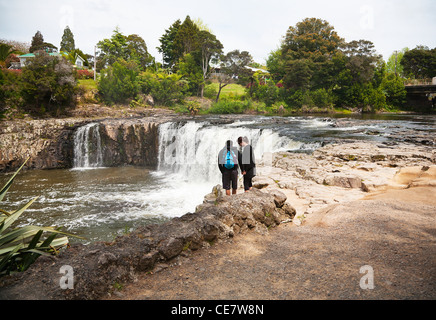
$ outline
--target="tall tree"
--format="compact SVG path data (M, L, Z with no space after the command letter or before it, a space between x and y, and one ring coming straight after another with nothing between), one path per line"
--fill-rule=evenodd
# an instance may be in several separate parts
M203 98L204 91L204 87L206 79L210 70L210 66L209 63L213 60L217 60L222 53L223 46L220 41L216 37L216 36L209 32L205 30L199 32L199 40L201 52L201 64L203 79L203 83L201 87L201 98Z
M127 61L132 60L136 60L143 71L153 60L147 49L145 42L142 38L137 35L124 36L117 27L113 32L111 39L104 39L97 44L97 46L100 50L99 55L98 69L101 69L107 66L112 65L119 59L123 59Z
M31 43L31 45L29 49L29 52L32 53L39 50L42 50L44 46L44 40L43 36L40 31L37 31L33 37Z
M171 25L169 29L165 30L165 32L159 40L161 44L161 46L157 48L159 52L163 55L163 67L172 69L179 60L181 56L176 47L175 42L176 37L179 29L181 25L181 21L177 20Z
M75 45L74 36L72 32L68 26L65 27L64 31L60 45L60 49L61 51L70 52L74 50L75 49Z
M154 58L150 55L148 51L147 46L143 38L136 34L133 34L126 37L127 51L131 59L137 60L141 68L144 70L154 61Z
M199 34L199 29L195 23L190 19L190 16L187 16L184 21L181 25L178 31L174 41L178 52L182 54L187 54L197 50L198 46Z
M377 61L381 59L381 56L377 54L375 50L374 45L371 41L363 40L353 41L344 45L343 53L347 56L348 60L346 66L350 71L354 82L367 83L373 78L376 66Z
M339 51L340 46L344 41L327 21L314 18L307 18L293 26L289 27L281 47L281 64L285 70L284 78L284 82L287 88L306 89L313 87L321 88L331 86L331 77L326 76L332 65L332 60Z

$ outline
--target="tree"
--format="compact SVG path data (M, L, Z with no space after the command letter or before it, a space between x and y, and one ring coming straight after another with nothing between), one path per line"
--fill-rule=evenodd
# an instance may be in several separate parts
M161 46L157 48L159 52L163 55L163 63L164 67L172 69L179 60L181 56L176 47L175 42L176 37L179 29L181 25L181 21L177 20L171 25L169 29L165 30L165 32L159 40L161 44Z
M37 51L44 51L48 53L55 52L57 51L57 47L50 43L44 42L44 40L43 36L40 31L37 31L33 38L32 37L31 47L30 47L28 52L33 53Z
M339 48L343 41L334 30L334 27L330 25L327 21L315 18L307 18L300 22L294 27L289 27L282 45L282 54L289 59L299 59L308 58L315 60L322 57L326 58L333 55Z
M404 69L401 63L403 57L406 52L410 49L406 47L399 51L398 50L396 51L389 57L387 63L386 61L387 67L387 72L390 73L403 77L404 75Z
M220 76L218 77L219 85L218 92L216 98L216 102L218 102L221 91L224 87L233 82L241 81L239 79L247 79L252 75L252 71L245 67L254 61L252 57L247 51L234 50L226 54L221 56L220 61Z
M75 45L74 36L72 32L68 26L65 27L64 31L60 45L60 51L70 52L74 50L75 49Z
M436 75L436 48L431 50L427 47L423 46L419 46L405 53L401 61L401 65L403 66L405 75L411 77L418 79L431 78Z
M177 52L182 55L190 53L198 49L199 41L199 29L195 23L191 20L189 16L187 16L184 21L181 25L174 40L176 47Z
M73 74L72 66L63 58L53 57L42 51L33 58L32 63L27 65L23 70L20 83L20 92L25 102L26 108L32 108L37 111L39 107L40 113L51 112L57 112L62 108L73 103L73 98L75 91L76 81Z
M281 59L282 55L281 49L279 47L278 49L271 51L266 61L266 65L268 69L268 70L275 81L280 81L284 76L284 71L283 60Z
M319 88L332 86L332 74L331 69L334 65L332 61L339 51L340 46L343 44L344 40L340 38L334 29L327 21L314 18L307 18L293 27L289 27L281 47L281 58L282 62L277 64L283 66L285 71L284 78L284 83L287 88L302 89Z
M365 83L369 82L373 78L377 61L381 59L381 56L376 54L373 43L371 41L363 40L357 41L352 41L348 43L343 46L343 51L348 59L346 66L350 71L354 82L358 82Z
M203 79L203 83L201 87L201 98L203 98L204 90L204 85L207 77L210 70L210 66L209 63L213 60L217 60L222 53L223 46L220 41L216 37L216 36L211 33L204 30L199 32L199 40L201 52L201 66Z
M140 68L144 70L151 64L153 60L152 56L148 53L145 41L139 36L135 34L126 37L116 28L113 32L111 39L104 39L97 44L97 46L100 50L98 60L99 58L99 64L98 68L101 69L107 66L113 65L119 58L127 61L132 60L136 60Z
M31 45L29 49L29 52L32 53L39 50L42 50L44 45L44 40L43 36L40 31L37 31L33 37L31 43Z
M198 95L202 90L204 86L204 80L202 70L199 64L198 59L196 59L196 55L189 53L190 54L185 54L183 58L179 60L178 66L178 70L177 74L179 75L188 82L188 90L191 95Z

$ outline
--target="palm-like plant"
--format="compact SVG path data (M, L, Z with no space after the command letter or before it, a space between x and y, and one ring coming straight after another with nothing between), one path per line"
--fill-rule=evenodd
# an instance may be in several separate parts
M41 255L50 255L58 253L60 248L68 245L69 241L67 235L73 236L73 235L62 232L57 228L53 227L27 226L12 229L11 226L20 216L38 197L36 197L21 208L15 211L10 212L0 209L0 277L18 271L24 271ZM0 191L0 201L3 199L6 193L11 186L16 176L27 161L27 159L24 163L10 179ZM49 233L49 236L43 237L44 232ZM65 235L56 239L59 234Z
M12 46L4 43L0 43L0 65L1 67L5 67L5 62L9 55L13 54L18 53L18 51L12 49Z

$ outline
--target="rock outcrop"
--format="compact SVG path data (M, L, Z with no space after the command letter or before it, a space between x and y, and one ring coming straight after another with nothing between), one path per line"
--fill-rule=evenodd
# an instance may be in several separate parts
M129 234L119 237L112 243L96 243L89 245L73 245L56 257L41 257L25 272L0 279L0 299L95 299L103 296L114 290L115 285L135 280L135 274L153 269L156 265L173 261L181 254L207 246L219 241L249 230L254 230L262 233L295 215L295 210L286 202L286 196L278 190L266 192L254 189L253 191L233 196L222 196L217 192L209 195L195 213L189 213L179 218L175 218L163 224L141 227ZM60 284L65 274L60 271L63 266L70 266L74 282L72 289L62 289Z
M26 158L30 160L25 164L25 169L60 169L73 167L74 157L74 135L78 128L92 122L98 122L100 135L102 139L103 162L105 166L135 165L156 165L158 148L158 125L171 118L167 117L154 117L130 119L91 120L75 119L56 119L40 120L4 121L0 123L0 172L12 172L22 165Z
M113 120L105 120L100 123L100 132L103 155L103 166L110 167L124 165L137 165L141 166L148 165L157 165L158 153L158 128L159 122L153 122L146 118L141 119Z
M433 172L436 162L436 150L429 146L418 146L407 144L397 144L393 146L371 142L355 142L327 145L318 149L312 154L298 154L287 152L282 152L271 154L265 154L258 170L258 176L253 179L253 187L267 191L272 188L279 189L292 199L293 205L297 200L300 205L296 207L298 216L307 215L329 205L356 200L362 198L369 192L384 190L388 187L407 188L407 184L401 184L398 179L399 174L406 171L412 175L427 175ZM413 172L405 167L414 167ZM415 180L413 184L419 184L419 180ZM295 219L296 223L300 219Z
M12 121L4 121L0 122L0 172L4 172L13 171L20 167L27 158L30 158L25 167L31 169L70 168L72 165L74 142L74 132L79 126L84 125L86 121L79 119L50 119L52 120Z

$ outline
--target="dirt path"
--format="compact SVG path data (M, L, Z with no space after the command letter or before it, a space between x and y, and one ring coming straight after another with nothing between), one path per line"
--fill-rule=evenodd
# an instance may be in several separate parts
M168 265L160 265L151 273L140 275L138 280L112 295L109 299L151 299L155 300L204 299L212 300L227 299L285 300L290 299L436 299L436 187L419 187L403 190L392 190L379 194L373 194L363 199L333 206L309 215L301 227L291 223L283 224L264 235L248 233L210 247L181 256ZM363 279L370 276L367 270L360 274L362 266L369 266L373 269L374 289L362 289L360 284L371 284Z

